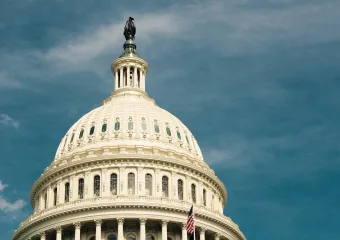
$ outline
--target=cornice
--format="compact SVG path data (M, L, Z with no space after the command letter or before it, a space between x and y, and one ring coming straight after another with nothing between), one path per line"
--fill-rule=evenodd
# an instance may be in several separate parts
M100 210L106 212L110 209L130 209L128 210L137 209L147 209L151 216L148 217L148 219L158 219L162 221L166 221L173 222L173 219L168 219L167 215L155 217L154 213L152 213L152 210L163 211L170 211L173 213L183 213L186 218L187 212L191 204L185 204L181 206L174 206L163 203L159 205L144 205L143 202L135 203L130 205L118 204L113 204L111 203L105 204L97 200L97 203L92 205L88 205L76 208L62 209L53 213L45 214L35 218L29 217L27 220L20 224L20 226L13 235L12 240L17 240L20 236L33 227L37 226L45 221L49 220L54 219L60 216L70 216L73 214L84 212L84 214L88 215L88 213ZM204 208L196 208L195 215L197 219L208 220L222 226L226 228L241 239L245 240L246 239L242 232L240 231L238 226L229 218L222 215L218 215L209 213L208 211L204 211ZM104 220L106 219L105 215L101 215L100 219ZM198 224L197 227L202 228L206 226ZM121 198L125 201L127 199ZM126 216L125 219L129 219ZM118 217L119 219L122 217Z

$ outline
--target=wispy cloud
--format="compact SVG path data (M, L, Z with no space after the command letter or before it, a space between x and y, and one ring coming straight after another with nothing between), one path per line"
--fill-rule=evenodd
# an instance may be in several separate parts
M11 118L9 115L5 114L1 113L3 114L0 114L0 124L2 124L6 126L15 127L13 128L18 129L20 126L20 122Z
M23 209L26 204L24 200L20 199L17 200L13 202L8 201L4 196L3 193L4 189L9 186L5 184L0 180L0 210L5 213L8 213L13 214Z

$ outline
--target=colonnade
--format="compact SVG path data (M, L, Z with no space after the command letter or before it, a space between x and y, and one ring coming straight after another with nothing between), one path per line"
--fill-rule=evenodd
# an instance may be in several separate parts
M103 240L102 235L102 227L103 219L94 219L95 225L96 225L95 232L95 240ZM140 227L139 231L140 240L146 240L146 228L147 218L139 218ZM118 225L117 234L117 240L124 240L124 218L117 218ZM161 220L161 240L168 240L168 226L169 220ZM81 240L81 230L82 222L77 222L73 224L75 230L74 233L74 240ZM196 233L198 229L199 236L199 240L205 240L206 233L206 229L203 227L198 227L196 229ZM181 223L181 240L187 240L186 223ZM59 226L54 229L56 234L56 240L62 240L62 235L63 227ZM43 232L39 234L40 240L46 240L46 234L47 233ZM214 240L220 240L220 233L214 233ZM34 239L32 238L28 238L28 240ZM92 240L94 237L89 238ZM90 240L87 237L86 240Z
M123 87L135 87L140 88L145 91L145 73L142 68L140 68L136 66L131 66L127 65L129 66L124 66L120 68L117 68L114 73L114 88L115 90L119 89Z

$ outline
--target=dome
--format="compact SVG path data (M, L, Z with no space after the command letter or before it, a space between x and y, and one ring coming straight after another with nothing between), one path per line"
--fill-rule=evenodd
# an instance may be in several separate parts
M65 240L186 240L196 233L200 240L246 240L236 223L222 213L227 201L227 192L223 184L205 162L196 140L188 128L175 116L156 105L155 101L149 97L145 90L145 77L148 70L148 64L137 55L134 41L135 27L131 16L125 27L124 34L127 40L124 45L124 53L110 65L114 76L114 91L101 105L83 116L68 130L58 146L55 157L51 165L45 169L39 178L32 186L30 197L33 214L26 219L13 234L12 240L44 240L48 239ZM195 214L195 219L188 221L188 211Z
M108 148L112 147L130 149L134 151L139 147L145 149L162 151L175 153L199 161L203 161L202 155L199 147L195 139L188 128L176 117L165 110L157 106L154 101L148 97L145 93L138 91L121 91L116 92L99 107L86 114L77 121L68 131L59 146L56 154L55 161L61 160L60 159L80 152L84 152L102 148Z

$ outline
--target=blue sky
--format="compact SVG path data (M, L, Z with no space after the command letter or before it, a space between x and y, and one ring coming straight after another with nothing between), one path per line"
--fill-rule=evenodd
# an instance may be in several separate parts
M100 104L111 93L113 86L110 64L122 51L124 23L129 15L135 18L137 29L136 41L139 53L149 64L146 87L148 93L158 104L178 117L191 129L203 151L206 160L224 183L230 196L224 213L237 223L248 239L281 239L300 240L339 239L340 192L338 185L340 178L339 144L340 140L340 115L338 109L340 102L340 2L335 0L245 0L135 1L67 1L44 1L38 0L16 1L3 0L0 5L0 220L1 240L9 239L14 229L32 212L29 202L29 192L32 184L52 161L59 142L70 126L84 114Z

